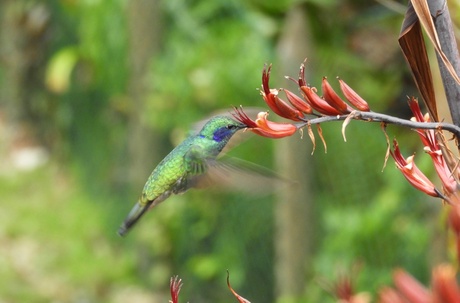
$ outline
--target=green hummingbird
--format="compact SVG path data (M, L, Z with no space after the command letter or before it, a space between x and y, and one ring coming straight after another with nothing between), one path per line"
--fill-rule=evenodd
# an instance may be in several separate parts
M221 161L216 161L217 157L228 143L230 139L237 131L247 127L246 125L236 121L229 117L223 116L217 116L210 119L197 134L190 136L175 148L158 164L149 177L137 202L128 215L118 230L119 235L124 236L148 210L165 200L172 194L180 194L194 187L201 187L213 182L217 175L224 175L227 173L221 171L220 173L212 174L216 167L222 166Z

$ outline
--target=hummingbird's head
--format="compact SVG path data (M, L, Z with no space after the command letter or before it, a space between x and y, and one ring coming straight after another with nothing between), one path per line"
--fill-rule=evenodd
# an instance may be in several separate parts
M217 142L227 142L237 131L248 126L236 121L229 117L223 116L217 116L210 119L203 127L199 134L202 137L208 138L213 140Z

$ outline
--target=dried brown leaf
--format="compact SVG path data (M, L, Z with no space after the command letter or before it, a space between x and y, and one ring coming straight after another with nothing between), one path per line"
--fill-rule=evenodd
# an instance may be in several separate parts
M388 135L386 131L386 123L382 122L381 124L381 128L385 136L387 145L387 148L384 160L384 164L382 168L382 173L385 168L390 154L390 148L391 148L390 144L390 140Z
M327 145L323 135L322 128L321 129L320 124L317 124L317 128L318 134L319 135L324 147L325 151L326 154L327 152Z
M229 278L229 273L227 270L227 285L229 289L232 293L237 299L240 303L251 303L250 301L243 297L238 294L231 286Z
M315 137L311 127L311 124L308 123L307 126L307 131L310 138L312 142L313 146L312 152L311 155L313 155L316 147Z
M457 83L460 84L460 78L457 74L454 68L441 48L441 44L434 24L430 9L426 0L411 0L412 5L427 35L431 41L435 49L450 73Z
M413 7L410 4L406 13L399 39L398 39L401 49L406 60L410 67L416 85L434 121L438 121L436 102L432 76L428 56L419 20Z
M345 133L346 128L350 122L355 116L355 111L354 111L348 115L344 121L342 125L342 130L341 130L344 141L347 142L346 136Z

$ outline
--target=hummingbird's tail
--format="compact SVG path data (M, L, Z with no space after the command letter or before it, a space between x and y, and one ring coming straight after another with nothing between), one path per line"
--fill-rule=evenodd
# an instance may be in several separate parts
M118 230L118 234L121 236L125 236L126 234L135 224L149 208L151 203L146 203L148 204L143 205L138 201L132 209Z

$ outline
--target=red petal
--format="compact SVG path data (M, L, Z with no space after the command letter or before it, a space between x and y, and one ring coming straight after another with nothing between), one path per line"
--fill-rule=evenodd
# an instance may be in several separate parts
M295 125L287 123L278 123L267 120L268 112L260 112L255 122L257 124L257 128L250 129L253 132L265 137L274 138L280 138L290 136L296 132L297 128Z
M247 116L247 115L243 110L242 106L239 107L241 108L234 107L234 109L235 113L232 113L233 117L240 122L244 124L249 128L253 128L257 127L257 125L254 120L253 120Z

